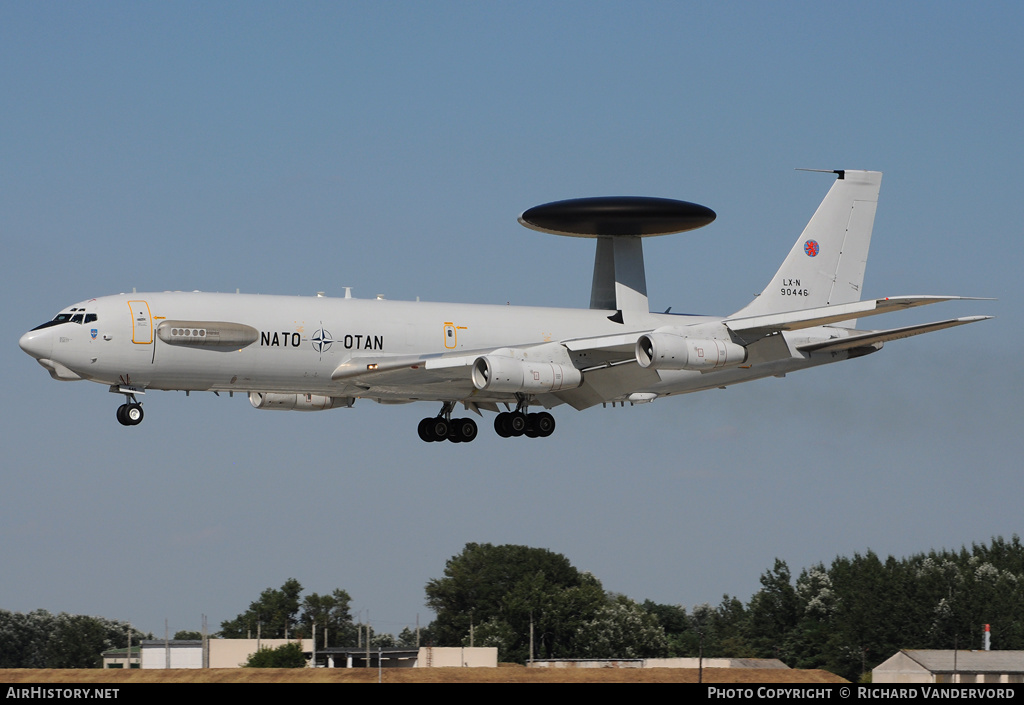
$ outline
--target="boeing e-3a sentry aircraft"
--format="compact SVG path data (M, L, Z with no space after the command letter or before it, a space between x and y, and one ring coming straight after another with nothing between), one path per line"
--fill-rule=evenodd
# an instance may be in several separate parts
M458 403L473 413L498 412L493 425L499 436L549 437L556 421L548 411L529 412L530 407L549 409L565 404L579 410L600 404L649 402L661 397L717 388L875 353L885 342L982 320L990 316L958 318L885 330L856 330L857 319L962 297L946 296L905 296L860 300L882 173L838 169L835 182L767 287L748 306L727 317L649 312L642 248L644 237L689 230L709 224L717 217L709 208L681 201L639 197L586 198L541 205L521 214L520 223L538 231L597 239L589 310L327 298L184 292L118 294L77 303L21 337L19 345L58 380L93 380L126 397L115 416L125 427L141 423L144 413L137 397L150 390L245 392L254 408L309 411L351 407L358 398L382 403L440 402L440 412L418 423L422 441L469 442L478 435L473 418L451 418Z

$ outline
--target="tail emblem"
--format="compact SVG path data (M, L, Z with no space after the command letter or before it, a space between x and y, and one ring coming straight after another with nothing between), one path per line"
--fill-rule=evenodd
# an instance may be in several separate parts
M810 257L814 257L818 255L819 251L819 245L816 240L810 239L812 240L807 240L804 244L804 251L806 255Z

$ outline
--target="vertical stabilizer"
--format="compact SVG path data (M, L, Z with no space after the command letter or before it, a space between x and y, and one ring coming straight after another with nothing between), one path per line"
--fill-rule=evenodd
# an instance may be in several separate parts
M855 302L860 300L882 173L869 171L836 170L838 177L768 286L747 306L733 316L743 317ZM855 321L839 324L854 327Z

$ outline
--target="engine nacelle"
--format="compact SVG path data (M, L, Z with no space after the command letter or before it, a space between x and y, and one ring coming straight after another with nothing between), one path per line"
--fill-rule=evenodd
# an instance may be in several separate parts
M573 366L549 362L535 362L494 355L478 357L474 363L471 376L473 384L478 390L502 393L514 393L518 392L535 393L551 392L579 387L582 382L582 373Z
M711 370L738 365L746 361L747 352L744 347L727 340L688 338L670 333L656 331L642 336L637 340L635 351L637 361L641 367L657 370Z
M268 410L318 411L334 408L350 408L354 403L355 399L351 397L338 397L310 394L294 394L250 392L248 396L251 404L255 409Z

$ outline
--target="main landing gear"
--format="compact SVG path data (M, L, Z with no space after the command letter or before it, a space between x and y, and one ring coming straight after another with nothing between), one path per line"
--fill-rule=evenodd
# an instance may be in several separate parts
M500 413L495 417L494 428L497 434L504 438L524 436L531 438L543 438L551 435L555 428L555 419L549 412L526 413L527 402L522 398L514 411ZM447 440L454 443L470 442L476 438L478 431L477 423L471 418L451 419L451 413L455 406L455 402L445 402L438 416L425 418L420 421L417 429L420 439L426 442L437 442Z
M551 435L555 428L555 419L549 412L527 413L518 410L514 412L503 412L498 414L494 422L494 429L498 435L505 438L524 436L531 438L546 437Z
M425 418L421 420L418 426L418 435L424 442L438 442L446 440L455 443L470 442L476 438L478 431L477 423L470 418L451 419L451 412L455 406L455 402L445 402L438 416Z

